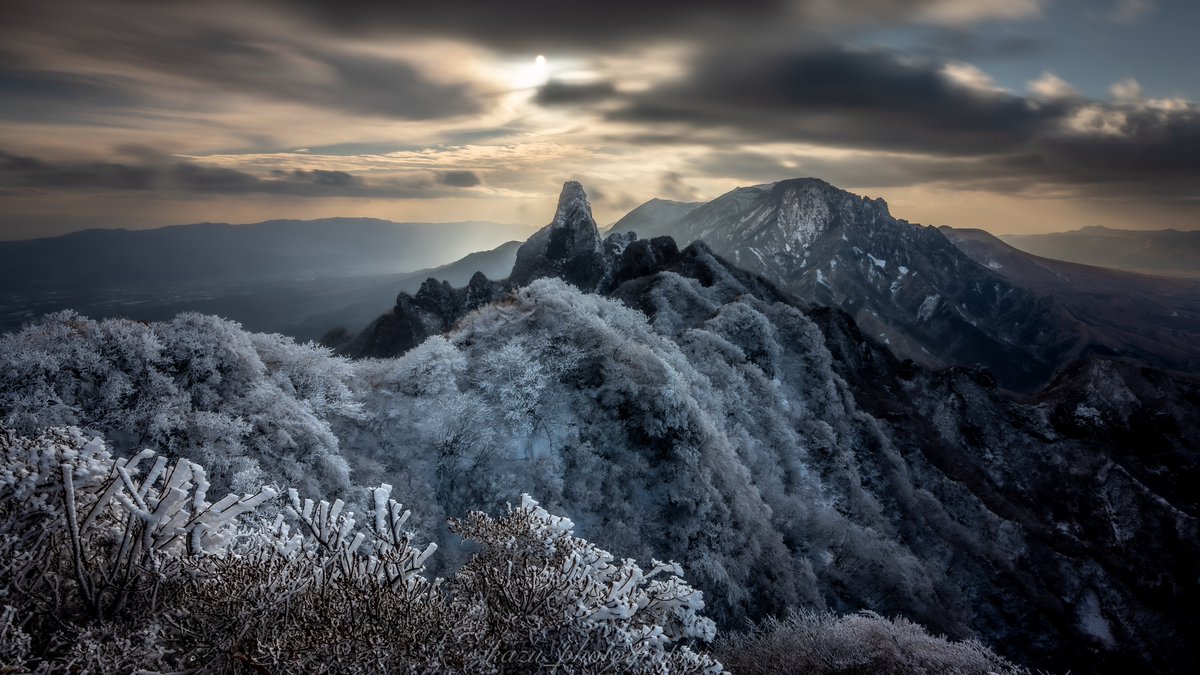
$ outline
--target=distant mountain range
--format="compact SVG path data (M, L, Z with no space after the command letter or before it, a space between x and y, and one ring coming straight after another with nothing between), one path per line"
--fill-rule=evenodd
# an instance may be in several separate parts
M1192 277L1200 277L1200 231L1159 230L1155 231L1113 229L1099 226L1091 226L1072 231L1044 234L1018 235L1000 235L1000 239L1016 248L1043 257L1066 261L1158 275Z
M245 225L204 223L147 230L88 230L52 238L0 242L0 284L5 290L99 288L242 280L270 280L408 272L453 262L472 252L528 237L535 230L529 226L483 222L431 223L401 223L369 218L329 218L316 220L274 220Z
M1181 370L1200 372L1200 279L1167 278L1044 258L1017 249L983 230L942 227L942 232L968 256L1010 282L1058 301L1075 320L1087 327L1087 348L1104 353L1122 354L1142 361L1172 366Z
M401 223L372 219L335 218L309 221L277 220L248 225L196 224L149 230L92 230L46 239L0 242L0 331L11 330L40 315L68 308L96 317L120 316L142 320L163 320L183 311L199 311L235 319L251 330L282 333L303 339L316 339L338 325L357 332L402 290L415 291L429 274L463 284L477 270L504 277L514 261L518 240L526 239L532 227L481 222L429 224ZM478 251L481 246L498 244L494 250Z

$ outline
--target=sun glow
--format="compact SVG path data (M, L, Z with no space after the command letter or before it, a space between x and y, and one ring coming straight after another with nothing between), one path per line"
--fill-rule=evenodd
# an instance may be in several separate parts
M534 89L547 83L550 78L550 67L544 55L538 55L534 60L512 63L506 68L505 78L514 90L525 90Z

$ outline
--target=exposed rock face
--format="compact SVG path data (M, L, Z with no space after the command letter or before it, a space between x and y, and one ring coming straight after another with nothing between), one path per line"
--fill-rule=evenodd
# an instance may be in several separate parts
M342 350L346 354L357 357L385 357L403 354L429 337L449 330L459 318L470 311L499 299L507 292L508 287L504 282L492 281L477 271L465 288L454 288L447 282L430 278L425 281L415 296L401 292L392 311L379 317Z
M861 198L816 179L795 179L772 184L737 189L688 213L666 229L683 245L699 239L734 264L763 275L813 305L840 307L852 315L864 332L885 343L897 353L927 365L981 364L992 370L1003 387L1029 392L1048 381L1060 365L1082 352L1086 329L1054 300L1022 289L979 265L952 244L937 228L916 226L892 217L884 200Z
M415 297L400 292L392 312L381 316L342 350L346 354L357 357L385 357L403 354L430 336L447 331L465 314L539 278L561 278L585 291L593 291L645 270L652 269L679 253L674 241L666 237L653 241L638 241L635 233L617 233L602 241L585 190L579 182L569 181L563 186L553 220L519 247L511 274L506 280L492 281L477 272L466 288L456 288L432 278L427 279Z
M603 268L602 242L583 185L569 180L563 187L554 218L551 223L530 237L519 250L509 281L515 286L524 285L537 278L548 277L562 278L581 288L592 289L599 280L598 274Z

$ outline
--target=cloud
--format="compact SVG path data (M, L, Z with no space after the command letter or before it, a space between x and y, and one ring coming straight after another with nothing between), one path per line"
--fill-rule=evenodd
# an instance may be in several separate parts
M1037 97L1050 100L1061 99L1070 99L1079 97L1080 93L1072 85L1053 73L1047 71L1028 83L1029 91Z
M85 120L98 110L115 109L126 109L145 103L145 98L128 83L112 78L89 76L31 68L10 68L0 68L0 90L3 94L3 103L0 107L0 119L15 121L74 122Z
M481 112L490 93L475 83L431 76L413 58L397 53L378 53L323 39L318 31L285 30L295 24L278 17L274 22L248 9L214 3L212 12L194 12L178 5L111 2L65 3L36 8L0 28L0 39L13 45L6 60L16 64L0 75L7 89L14 84L28 98L52 110L134 102L174 107L182 101L205 108L216 92L228 103L229 95L272 100L361 115L414 120L438 119Z
M272 170L263 176L229 168L209 166L187 161L150 161L143 163L112 161L52 161L0 152L0 188L10 191L87 192L152 192L158 195L284 195L298 197L431 198L453 195L460 188L479 184L479 178L471 171L450 171L435 175L424 172L378 178L368 182L358 175L338 170L310 169Z
M570 83L558 81L551 81L538 88L535 98L536 102L543 105L584 104L612 98L616 92L615 86L609 82Z
M475 172L467 170L445 171L439 175L439 182L444 185L456 187L472 187L480 185L482 181Z
M1104 19L1116 24L1132 24L1139 20L1142 16L1156 10L1156 0L1117 0L1116 4L1107 12L1102 15Z
M830 47L784 54L766 52L736 60L717 50L701 56L684 77L644 92L622 95L611 119L635 123L653 141L706 145L714 149L708 159L691 163L711 176L742 177L758 174L771 180L799 173L828 177L853 185L889 186L934 183L966 189L1032 193L1067 190L1086 198L1148 199L1195 203L1200 193L1200 107L1181 99L1144 100L1135 81L1117 83L1113 102L1089 101L1062 79L1047 72L1029 84L1031 97L1000 90L982 71L959 64L941 64L886 51ZM787 163L735 148L757 145L785 148L791 143L827 150L791 156ZM763 162L763 170L755 172L753 162Z
M701 200L699 192L696 188L687 184L682 176L677 172L665 172L660 176L659 193L662 197L677 201L692 202Z
M1041 15L1043 0L938 0L922 4L917 16L931 22L952 25L964 25L986 20L1005 19L1020 19Z
M746 36L783 26L789 33L818 33L829 28L874 24L894 20L962 26L986 20L1024 18L1038 14L1044 0L742 0L733 3L728 0L610 0L603 2L563 2L559 0L522 0L518 2L499 2L495 0L444 0L434 3L412 3L389 0L276 0L275 5L288 13L302 12L322 24L350 34L406 33L461 38L507 51L534 54L555 50L610 49L620 46L681 38Z
M719 128L730 133L730 141L751 139L762 141L794 140L866 148L964 154L999 151L1026 140L1062 114L1055 104L1034 102L989 86L980 76L965 82L975 71L964 68L948 71L938 63L912 61L889 51L829 47L785 54L732 55L717 51L703 55L683 79L627 98L626 104L611 114L614 119L650 124L673 123L694 129Z
M1113 99L1120 102L1129 103L1134 103L1142 100L1142 89L1140 84L1133 78L1126 78L1115 83L1109 88L1109 92Z

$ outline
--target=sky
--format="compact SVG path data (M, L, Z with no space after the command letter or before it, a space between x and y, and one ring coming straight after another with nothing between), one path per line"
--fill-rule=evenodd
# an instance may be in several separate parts
M93 227L141 228L192 222L362 216L414 222L477 220L538 224L548 221L563 180L583 181L599 222L608 224L651 197L704 202L739 186L812 175L859 194L886 198L895 216L924 224L980 227L999 234L1061 231L1091 225L1139 229L1200 229L1200 40L1200 1L1174 0L529 0L169 2L109 0L0 1L0 240L44 236Z

